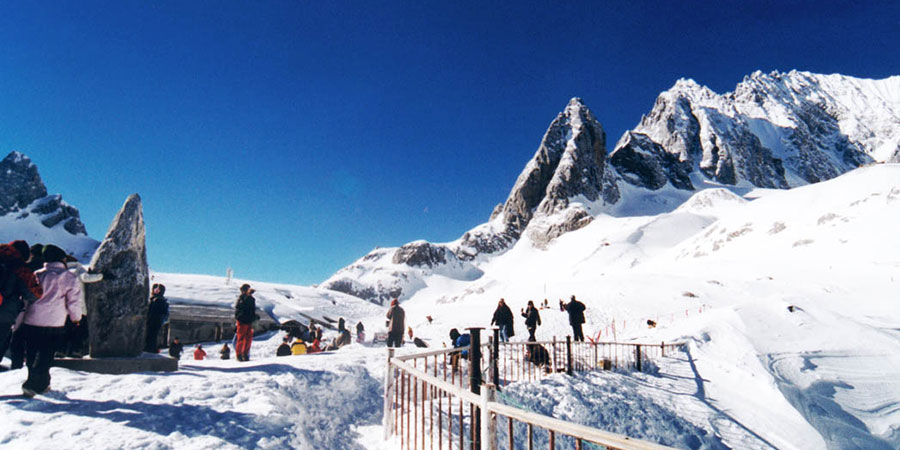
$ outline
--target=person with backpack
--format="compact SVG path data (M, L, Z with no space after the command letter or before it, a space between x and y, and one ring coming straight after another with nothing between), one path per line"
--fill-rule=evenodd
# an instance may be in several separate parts
M183 352L183 345L178 337L175 337L169 347L169 354L172 358L176 359L180 359Z
M391 306L386 316L388 320L388 328L389 328L387 341L386 343L387 347L402 347L403 335L405 328L405 312L402 307L399 306L399 300L395 297L391 302Z
M505 299L501 298L495 311L492 318L491 325L495 325L499 327L499 334L501 342L509 342L509 338L514 336L514 330L513 328L514 318L511 310L505 302Z
M66 255L62 249L53 245L48 245L43 248L44 268L34 273L43 289L43 295L36 301L27 307L23 322L23 335L26 346L26 362L28 370L28 378L22 386L24 395L30 397L49 390L51 380L50 373L55 347L64 334L64 326L67 315L77 327L82 317L81 304L82 291L77 277L66 269L64 262Z
M521 314L525 319L525 324L527 329L529 333L529 338L536 341L535 334L537 326L541 325L540 315L537 309L534 305L533 301L529 300L526 309L521 310Z
M574 341L584 342L584 337L582 327L582 325L585 321L584 312L586 308L585 305L576 299L575 295L572 295L569 303L563 304L564 310L569 314L569 322L573 330L573 337Z
M249 354L252 343L253 335L253 330L252 323L260 317L256 313L255 299L252 294L256 291L248 284L243 284L240 289L241 293L235 305L236 333L235 347L236 359L239 361L249 361Z
M152 288L150 301L147 318L145 347L144 351L151 353L159 353L159 333L164 323L168 320L169 314L169 306L167 300L164 296L166 288L163 284L154 284Z
M26 266L24 256L13 245L3 243L0 247L0 359L1 361L11 342L10 338L13 333L13 327L21 313L27 305L35 301L43 293L33 274ZM33 284L34 288L29 287Z
M451 340L451 345L455 348L468 347L471 342L471 337L469 333L461 334L455 327L449 331L449 336ZM460 352L459 351L450 353L451 359L451 365L454 371L458 369L459 359L468 359L468 350L464 350Z

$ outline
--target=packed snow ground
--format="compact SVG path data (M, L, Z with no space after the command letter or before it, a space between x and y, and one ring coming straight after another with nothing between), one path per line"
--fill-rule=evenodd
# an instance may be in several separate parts
M706 190L670 213L643 217L599 217L585 228L562 236L543 251L524 240L500 257L478 263L484 275L472 282L431 275L425 287L404 303L410 327L433 346L444 345L450 327L487 326L498 299L504 296L515 312L529 300L549 299L551 308L543 310L539 340L569 334L566 314L558 310L558 299L575 294L588 305L585 333L606 340L687 341L688 351L669 356L649 373L596 372L572 378L557 374L537 383L512 385L501 395L501 401L566 419L683 448L900 448L900 303L896 298L900 276L900 238L894 230L900 219L900 165L881 165L860 169L833 180L787 191L754 191L741 198L726 191ZM53 368L53 393L30 401L19 397L24 371L0 373L0 412L10 426L0 427L0 446L31 448L65 445L70 448L393 448L394 443L381 441L381 385L384 374L384 349L357 344L331 354L276 358L271 356L280 340L277 335L255 340L250 362L183 360L179 373L105 376ZM336 293L259 283L263 305L282 321L301 311L364 321L369 334L383 327L385 310ZM156 274L175 298L232 304L235 290L220 278ZM521 319L516 322L517 341L526 334ZM647 319L658 321L654 330L644 326ZM210 344L207 351L214 356L219 346Z

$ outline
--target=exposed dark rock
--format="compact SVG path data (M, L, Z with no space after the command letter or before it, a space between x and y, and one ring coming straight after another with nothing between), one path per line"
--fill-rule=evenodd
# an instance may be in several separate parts
M660 145L654 142L644 134L627 131L622 140L617 146L616 150L609 155L610 163L626 181L630 184L652 190L657 190L665 186L667 182L680 189L695 190L690 179L691 165L690 161L681 161L678 154L668 152Z
M20 210L28 206L34 201L47 195L47 191L38 172L37 168L27 156L19 152L13 151L0 162L0 215L4 215L10 212Z
M145 229L142 213L141 198L134 193L127 200L113 221L104 239L94 255L90 265L90 272L105 274L102 281L86 285L85 290L89 315L90 353L91 357L132 357L140 354L144 346L144 342L149 293L149 273L146 254Z
M440 264L445 264L447 261L447 255L448 251L446 247L434 245L424 241L418 241L412 243L406 244L399 248L394 254L392 260L393 264L404 264L415 267L427 266L428 267L434 267Z
M87 235L85 225L81 222L79 212L76 208L65 203L60 195L48 195L35 164L25 155L19 152L12 152L0 162L0 216L13 212L17 213L16 217L22 219L26 218L33 214L42 216L41 221L44 226L51 228L61 223L66 231L74 235Z

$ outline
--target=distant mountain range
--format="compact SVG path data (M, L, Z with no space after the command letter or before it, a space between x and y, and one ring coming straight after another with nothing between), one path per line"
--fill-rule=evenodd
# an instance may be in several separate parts
M488 221L463 234L457 241L440 244L418 241L396 248L377 248L323 282L322 286L382 304L393 297L408 298L434 276L460 280L479 279L483 262L524 240L541 249L563 234L586 226L599 214L624 215L649 215L673 210L698 190L720 186L742 193L754 188L786 189L826 180L869 163L900 162L900 76L876 80L793 71L786 73L753 73L738 84L733 92L719 95L691 80L678 80L673 87L659 95L651 111L607 153L605 130L580 98L574 98L551 123L537 150L518 177L506 201L495 208Z

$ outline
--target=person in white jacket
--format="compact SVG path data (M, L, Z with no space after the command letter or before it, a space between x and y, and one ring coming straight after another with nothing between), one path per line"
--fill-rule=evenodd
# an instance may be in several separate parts
M28 370L28 377L22 386L24 395L30 397L49 390L50 382L50 369L53 359L55 347L64 334L64 327L67 315L77 327L82 317L81 303L83 296L78 277L67 270L64 262L66 255L62 249L53 245L48 245L43 249L44 268L34 272L43 290L43 296L26 308L22 329L26 345L26 363Z

